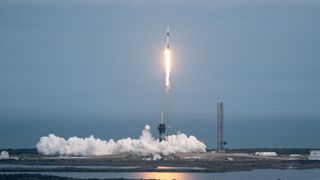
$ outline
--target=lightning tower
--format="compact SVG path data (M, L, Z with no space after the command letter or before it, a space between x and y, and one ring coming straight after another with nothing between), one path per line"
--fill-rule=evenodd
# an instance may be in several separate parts
M215 151L220 152L225 152L224 147L224 146L226 143L223 136L224 134L224 107L222 102L218 102L217 107L217 150Z

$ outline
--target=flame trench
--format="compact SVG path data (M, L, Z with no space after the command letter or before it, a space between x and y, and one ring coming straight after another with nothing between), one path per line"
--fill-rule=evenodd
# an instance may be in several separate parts
M170 89L170 79L171 63L171 56L170 49L168 48L166 48L164 53L165 55L165 70L166 74L165 81L165 92L168 93Z

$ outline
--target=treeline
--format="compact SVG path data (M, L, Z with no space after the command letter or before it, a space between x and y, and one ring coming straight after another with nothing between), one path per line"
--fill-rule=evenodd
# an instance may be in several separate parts
M0 179L3 180L45 180L43 179L50 180L77 180L74 178L61 177L49 175L33 174L0 174Z
M306 155L310 154L310 151L314 149L306 148L251 148L247 149L245 148L242 148L238 149L227 149L227 152L234 153L240 152L238 153L244 152L248 153L263 152L277 152L275 153L283 155L296 154L301 154Z
M0 149L0 153L2 151L6 151L10 154L8 155L38 155L38 153L36 149L37 148L29 148L13 149L9 148L7 149Z
M264 152L275 152L278 154L286 155L293 154L298 154L309 155L311 150L317 149L315 148L235 148L233 149L226 149L226 152L229 153L247 153ZM213 151L216 149L207 149L207 151Z
M0 174L0 179L3 180L99 180L95 178L86 179L83 179L67 177L62 177L50 175L32 174L22 174L18 173L20 174ZM103 179L106 180L136 180L138 179L131 179L118 178L114 179ZM155 179L148 179L151 180L157 180ZM143 180L144 179L140 179L138 180ZM147 180L146 178L145 180Z

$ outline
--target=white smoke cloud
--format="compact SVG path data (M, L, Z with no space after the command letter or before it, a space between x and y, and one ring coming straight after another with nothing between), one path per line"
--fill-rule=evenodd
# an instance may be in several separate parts
M198 140L193 136L188 136L184 134L180 133L173 135L168 136L168 141L164 141L160 142L152 137L150 130L150 126L146 125L141 135L138 139L131 139L130 137L116 141L112 139L108 141L99 139L92 136L85 138L71 137L67 140L63 138L50 134L47 136L41 137L39 142L36 145L37 151L42 154L47 155L65 155L88 156L110 155L115 154L125 153L129 153L141 156L156 155L156 154L167 155L177 153L200 152L206 152L206 145Z

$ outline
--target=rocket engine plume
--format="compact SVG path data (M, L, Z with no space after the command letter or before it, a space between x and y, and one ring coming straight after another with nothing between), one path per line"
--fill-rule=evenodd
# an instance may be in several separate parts
M165 51L165 69L166 73L165 82L165 89L167 93L170 89L170 75L171 63L170 50L166 48Z
M165 92L168 93L170 89L170 79L171 63L171 55L169 45L169 34L170 36L169 30L169 26L167 26L167 32L166 34L167 38L165 52L164 51L165 59L165 71L166 75L165 80Z

